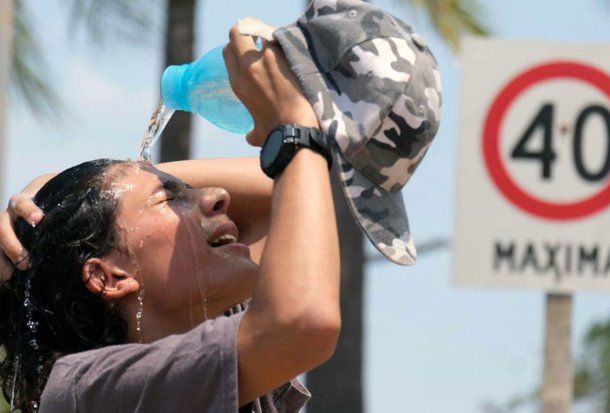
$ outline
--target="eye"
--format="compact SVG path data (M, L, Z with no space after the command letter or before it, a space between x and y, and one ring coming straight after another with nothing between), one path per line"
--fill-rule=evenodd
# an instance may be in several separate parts
M179 193L178 195L172 191L167 191L165 195L164 196L164 202L169 202L175 200L179 198Z
M160 205L161 205L174 200L175 198L176 200L176 196L172 191L166 190L162 192L159 192L155 197L155 204Z

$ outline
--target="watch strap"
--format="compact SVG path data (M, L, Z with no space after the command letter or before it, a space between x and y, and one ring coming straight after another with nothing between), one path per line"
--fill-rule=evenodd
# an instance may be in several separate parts
M329 169L332 167L332 155L328 149L327 140L325 136L319 129L292 124L284 124L273 129L269 134L261 151L261 167L264 173L270 177L273 178L281 173L294 157L299 147L307 147L323 155L327 161ZM264 166L262 160L268 142L271 136L278 131L282 131L282 147L271 164Z
M325 157L327 161L329 169L332 167L332 155L330 152L326 137L319 129L297 125L285 125L294 128L296 137L297 135L296 142L297 146L307 147L319 153Z

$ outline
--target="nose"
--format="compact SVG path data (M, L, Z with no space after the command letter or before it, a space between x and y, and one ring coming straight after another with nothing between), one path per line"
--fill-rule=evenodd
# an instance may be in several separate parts
M204 188L199 201L199 206L204 215L208 217L227 213L228 208L230 201L229 193L224 188Z

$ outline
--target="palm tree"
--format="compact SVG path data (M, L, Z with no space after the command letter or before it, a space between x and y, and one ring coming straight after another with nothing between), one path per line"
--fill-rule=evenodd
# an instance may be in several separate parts
M308 376L308 385L316 396L308 406L309 412L343 412L358 413L363 411L362 372L362 337L363 287L365 259L362 234L353 221L336 182L333 186L337 209L337 221L343 236L341 240L342 282L341 302L343 318L342 333L336 354L327 364L311 372ZM13 0L15 4L15 38L13 58L13 83L33 109L39 112L52 113L58 106L59 99L36 69L40 63L40 54L36 48L23 6L23 0ZM130 28L128 35L142 32L148 27L150 2L142 0L71 0L73 22L83 23L94 39L100 39L104 28L109 23L118 21L122 23L117 27ZM461 35L467 33L484 35L489 31L481 22L481 12L478 0L406 0L407 5L414 9L421 9L428 15L434 27L454 50L458 48ZM192 61L195 29L194 14L196 0L166 0L165 20L166 24L165 65ZM191 127L190 114L178 112L164 133L161 144L161 161L168 161L189 158ZM327 393L329 382L333 387L333 393Z

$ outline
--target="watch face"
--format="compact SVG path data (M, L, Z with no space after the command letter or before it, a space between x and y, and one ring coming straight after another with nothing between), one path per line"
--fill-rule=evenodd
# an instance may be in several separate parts
M265 143L263 149L261 153L261 163L263 167L268 168L276 159L280 151L282 144L283 134L281 130L275 130L270 134Z

